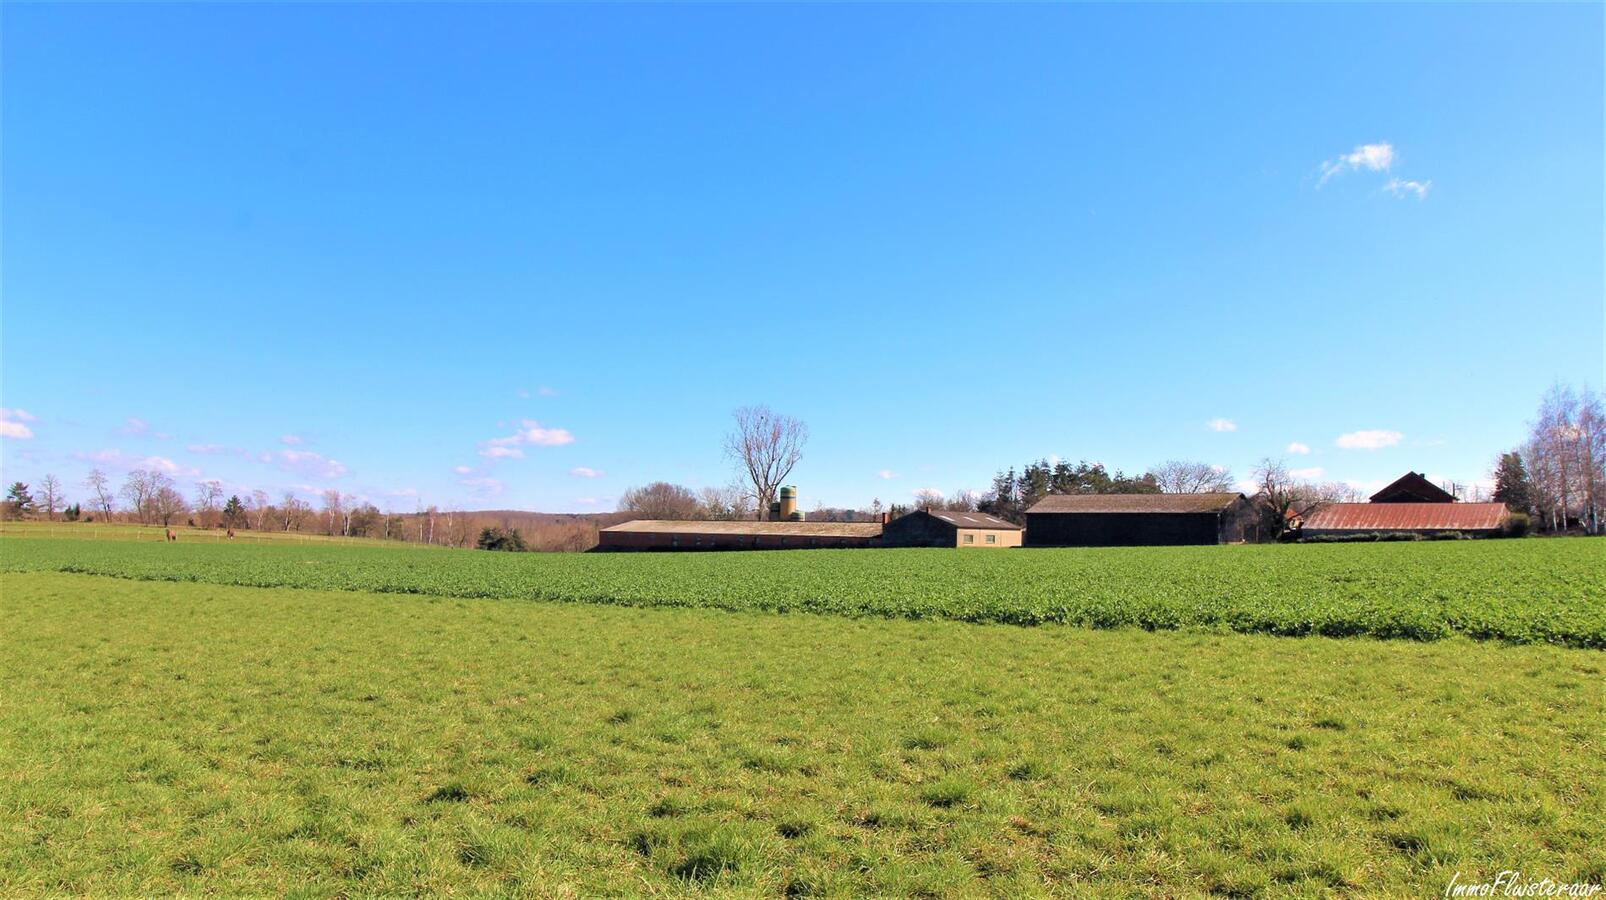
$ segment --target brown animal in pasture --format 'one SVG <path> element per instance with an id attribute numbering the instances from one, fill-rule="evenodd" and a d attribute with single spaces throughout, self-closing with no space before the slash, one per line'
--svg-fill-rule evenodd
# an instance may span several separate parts
<path id="1" fill-rule="evenodd" d="M 166 540 L 169 542 L 176 542 L 177 538 L 175 533 L 170 527 L 166 531 Z"/>

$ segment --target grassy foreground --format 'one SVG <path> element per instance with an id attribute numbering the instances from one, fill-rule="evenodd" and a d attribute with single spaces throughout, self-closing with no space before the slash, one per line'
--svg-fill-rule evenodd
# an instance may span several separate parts
<path id="1" fill-rule="evenodd" d="M 1039 550 L 812 550 L 735 553 L 593 554 L 518 554 L 360 547 L 152 544 L 42 540 L 0 540 L 0 570 L 73 572 L 141 579 L 611 604 L 805 612 L 900 618 L 933 618 L 1029 625 L 1060 623 L 1096 627 L 1199 628 L 1285 635 L 1355 635 L 1432 640 L 1454 635 L 1606 649 L 1606 542 L 1596 539 Z"/>
<path id="2" fill-rule="evenodd" d="M 1009 626 L 522 603 L 117 580 L 77 575 L 6 573 L 0 589 L 0 894 L 513 892 L 564 895 L 725 892 L 931 895 L 1438 894 L 1457 870 L 1465 881 L 1507 869 L 1567 880 L 1603 881 L 1602 653 L 1455 639 L 1434 643 Z"/>

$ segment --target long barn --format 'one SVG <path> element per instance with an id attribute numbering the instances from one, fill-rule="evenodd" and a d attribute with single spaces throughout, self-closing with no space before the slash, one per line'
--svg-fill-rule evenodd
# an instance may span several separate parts
<path id="1" fill-rule="evenodd" d="M 1028 509 L 1025 542 L 1027 547 L 1216 544 L 1258 540 L 1257 516 L 1253 507 L 1242 493 L 1052 495 Z"/>

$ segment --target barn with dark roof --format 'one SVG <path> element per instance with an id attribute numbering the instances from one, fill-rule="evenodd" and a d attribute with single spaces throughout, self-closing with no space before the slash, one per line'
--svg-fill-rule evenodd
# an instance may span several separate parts
<path id="1" fill-rule="evenodd" d="M 918 510 L 893 520 L 883 527 L 881 544 L 888 547 L 1020 547 L 1022 542 L 1022 527 L 1001 519 L 981 512 L 934 510 Z"/>
<path id="2" fill-rule="evenodd" d="M 1203 493 L 1050 495 L 1027 510 L 1025 547 L 1218 544 L 1250 541 L 1258 539 L 1257 517 L 1253 506 L 1241 492 Z"/>

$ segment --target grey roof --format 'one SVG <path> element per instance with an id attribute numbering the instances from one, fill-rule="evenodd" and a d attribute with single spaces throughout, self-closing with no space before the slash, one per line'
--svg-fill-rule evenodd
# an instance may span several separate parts
<path id="1" fill-rule="evenodd" d="M 1243 498 L 1242 494 L 1234 492 L 1212 492 L 1208 493 L 1123 494 L 1095 494 L 1053 495 L 1046 497 L 1028 510 L 1028 514 L 1055 513 L 1096 513 L 1100 514 L 1121 513 L 1173 514 L 1182 513 L 1219 513 Z"/>
<path id="2" fill-rule="evenodd" d="M 636 532 L 678 534 L 777 536 L 851 537 L 874 538 L 882 535 L 882 524 L 876 523 L 803 522 L 784 521 L 634 520 L 601 529 L 607 532 Z"/>
<path id="3" fill-rule="evenodd" d="M 1021 530 L 1021 526 L 988 514 L 977 512 L 938 510 L 926 510 L 927 514 L 961 528 L 1003 530 Z"/>

